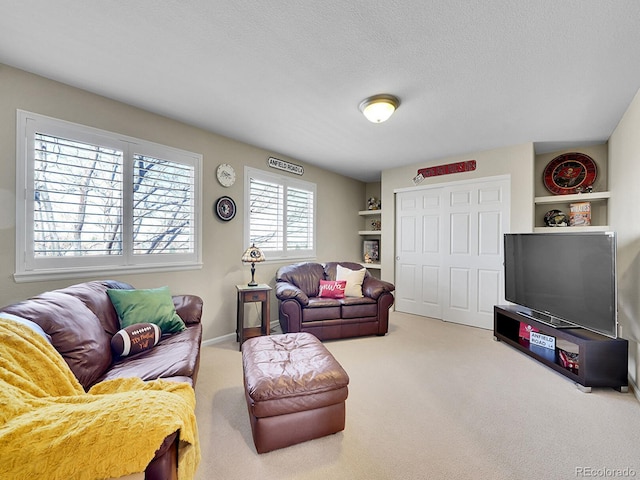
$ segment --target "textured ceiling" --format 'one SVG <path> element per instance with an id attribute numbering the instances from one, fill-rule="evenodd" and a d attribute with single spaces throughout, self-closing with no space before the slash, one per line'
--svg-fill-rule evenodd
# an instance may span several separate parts
<path id="1" fill-rule="evenodd" d="M 296 1 L 223 0 L 0 0 L 0 62 L 155 112 L 259 147 L 365 181 L 379 180 L 381 170 L 402 165 L 431 162 L 438 158 L 534 141 L 538 152 L 606 141 L 640 87 L 640 3 L 636 0 L 483 0 L 352 0 Z M 357 109 L 361 99 L 380 92 L 398 95 L 402 105 L 388 123 L 370 124 Z"/>

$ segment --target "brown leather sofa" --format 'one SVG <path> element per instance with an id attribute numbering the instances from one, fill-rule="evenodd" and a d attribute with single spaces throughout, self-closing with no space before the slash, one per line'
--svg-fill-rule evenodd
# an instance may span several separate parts
<path id="1" fill-rule="evenodd" d="M 364 268 L 360 264 L 351 262 L 330 262 L 325 264 L 306 262 L 283 267 L 277 271 L 275 292 L 279 302 L 279 320 L 283 333 L 306 332 L 312 333 L 321 340 L 335 339 L 371 335 L 384 336 L 388 331 L 388 313 L 395 299 L 392 293 L 395 289 L 393 284 L 376 278 L 367 271 L 362 284 L 363 297 L 346 297 L 339 299 L 319 297 L 320 280 L 336 280 L 337 265 L 353 270 Z"/>
<path id="2" fill-rule="evenodd" d="M 192 295 L 173 295 L 173 301 L 177 312 L 188 327 L 184 331 L 163 337 L 154 348 L 129 357 L 114 359 L 110 347 L 110 340 L 120 328 L 118 317 L 106 289 L 133 289 L 131 285 L 121 282 L 108 280 L 80 283 L 63 289 L 46 292 L 27 300 L 1 308 L 0 311 L 21 317 L 36 323 L 51 337 L 51 342 L 67 363 L 74 374 L 86 391 L 99 382 L 118 377 L 138 377 L 146 381 L 161 378 L 173 381 L 186 382 L 195 387 L 199 364 L 202 333 L 201 318 L 203 302 L 199 297 Z M 176 479 L 179 431 L 165 438 L 145 471 L 145 480 Z"/>

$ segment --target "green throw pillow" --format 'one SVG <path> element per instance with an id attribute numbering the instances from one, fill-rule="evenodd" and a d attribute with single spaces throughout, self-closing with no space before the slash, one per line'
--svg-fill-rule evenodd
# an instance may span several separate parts
<path id="1" fill-rule="evenodd" d="M 153 323 L 159 326 L 163 333 L 174 333 L 184 331 L 186 327 L 183 321 L 176 312 L 174 304 L 168 286 L 154 289 L 106 289 L 120 319 L 121 329 L 137 323 Z"/>

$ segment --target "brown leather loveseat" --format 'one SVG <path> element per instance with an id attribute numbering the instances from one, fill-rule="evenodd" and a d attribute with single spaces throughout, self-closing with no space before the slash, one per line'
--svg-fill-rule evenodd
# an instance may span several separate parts
<path id="1" fill-rule="evenodd" d="M 384 336 L 388 331 L 388 318 L 389 310 L 394 301 L 394 285 L 376 278 L 366 271 L 362 284 L 362 296 L 346 296 L 342 298 L 327 298 L 320 296 L 320 281 L 336 281 L 338 266 L 354 271 L 362 269 L 362 265 L 351 262 L 330 262 L 325 264 L 306 262 L 279 268 L 277 273 L 275 293 L 279 301 L 279 319 L 283 333 L 306 332 L 312 333 L 321 340 L 335 339 L 371 335 Z"/>
<path id="2" fill-rule="evenodd" d="M 203 303 L 200 297 L 192 295 L 172 295 L 176 312 L 186 325 L 186 329 L 178 333 L 163 336 L 153 348 L 131 356 L 117 358 L 112 355 L 110 340 L 120 329 L 118 315 L 107 293 L 107 289 L 134 289 L 131 285 L 121 282 L 108 280 L 82 283 L 58 290 L 43 293 L 30 299 L 1 308 L 0 312 L 4 312 L 35 323 L 51 338 L 50 342 L 61 355 L 85 391 L 103 381 L 120 377 L 137 377 L 146 381 L 160 378 L 195 385 L 199 364 L 202 333 L 201 318 Z M 175 432 L 166 438 L 145 470 L 145 479 L 177 479 L 177 463 L 180 432 Z"/>

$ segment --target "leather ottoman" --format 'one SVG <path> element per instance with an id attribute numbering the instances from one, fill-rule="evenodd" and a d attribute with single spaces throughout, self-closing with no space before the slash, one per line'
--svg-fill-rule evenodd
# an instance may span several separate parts
<path id="1" fill-rule="evenodd" d="M 303 332 L 250 338 L 242 344 L 242 351 L 245 393 L 255 447 L 258 453 L 263 453 L 345 430 L 345 401 L 348 395 L 349 377 L 339 363 L 314 335 Z"/>

